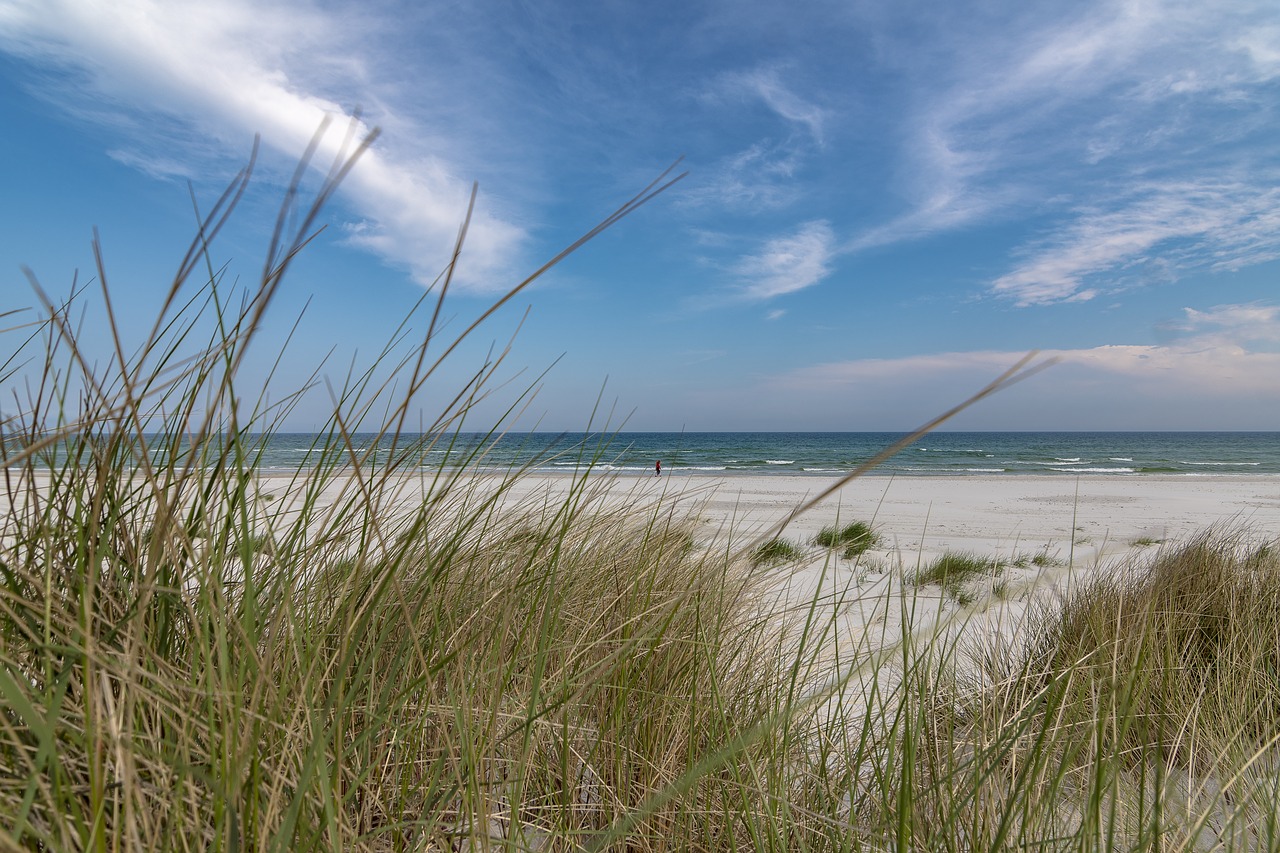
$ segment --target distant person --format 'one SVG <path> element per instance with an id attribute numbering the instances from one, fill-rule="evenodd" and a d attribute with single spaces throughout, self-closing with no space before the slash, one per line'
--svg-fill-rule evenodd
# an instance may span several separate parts
<path id="1" fill-rule="evenodd" d="M 655 476 L 661 476 L 661 468 L 662 464 L 660 460 L 657 460 L 655 466 Z"/>

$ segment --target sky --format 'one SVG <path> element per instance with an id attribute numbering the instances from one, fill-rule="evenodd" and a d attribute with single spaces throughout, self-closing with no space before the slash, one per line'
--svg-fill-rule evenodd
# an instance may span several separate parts
<path id="1" fill-rule="evenodd" d="M 259 0 L 0 0 L 0 312 L 39 305 L 24 268 L 51 294 L 97 279 L 91 240 L 97 228 L 114 309 L 124 334 L 145 335 L 197 225 L 260 142 L 250 187 L 210 252 L 230 283 L 260 276 L 277 208 L 301 154 L 327 119 L 304 190 L 313 187 L 350 138 L 380 130 L 322 213 L 322 231 L 297 259 L 265 328 L 266 341 L 290 343 L 270 381 L 275 399 L 318 378 L 284 426 L 315 430 L 333 405 L 328 391 L 403 334 L 402 346 L 425 335 L 429 316 L 412 306 L 437 294 L 474 182 L 480 191 L 442 316 L 446 332 L 457 335 L 506 292 L 645 187 L 680 157 L 681 180 L 590 242 L 503 306 L 463 342 L 413 404 L 430 419 L 491 355 L 509 350 L 469 425 L 484 429 L 515 404 L 517 430 L 908 430 L 968 396 L 1034 348 L 1059 364 L 961 414 L 947 428 L 983 430 L 1274 430 L 1280 427 L 1280 12 L 1274 0 L 1072 2 L 666 2 L 266 2 Z M 265 345 L 243 381 L 264 383 L 274 357 Z M 89 307 L 85 347 L 111 345 Z M 19 333 L 0 333 L 1 359 Z"/>

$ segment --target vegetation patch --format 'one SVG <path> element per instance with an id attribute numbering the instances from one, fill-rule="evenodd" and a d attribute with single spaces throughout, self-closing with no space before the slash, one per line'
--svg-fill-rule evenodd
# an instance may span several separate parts
<path id="1" fill-rule="evenodd" d="M 754 566 L 771 565 L 800 560 L 804 555 L 804 551 L 800 546 L 784 538 L 775 538 L 756 547 L 752 552 L 751 561 Z"/>
<path id="2" fill-rule="evenodd" d="M 1108 814 L 1116 821 L 1111 840 L 1092 848 L 1133 849 L 1150 845 L 1158 838 L 1176 841 L 1176 849 L 1278 849 L 1280 761 L 1274 735 L 1280 728 L 1280 643 L 1280 561 L 1267 549 L 1250 549 L 1235 536 L 1209 533 L 1146 564 L 1135 562 L 1098 575 L 1057 607 L 1043 606 L 1031 620 L 1025 640 L 1014 655 L 989 655 L 985 677 L 1000 688 L 958 697 L 955 720 L 980 738 L 979 751 L 1002 739 L 1011 752 L 995 774 L 1031 767 L 1026 783 L 1069 792 L 1084 814 Z M 1066 782 L 1078 773 L 1083 785 Z"/>
<path id="3" fill-rule="evenodd" d="M 979 557 L 973 554 L 948 552 L 935 560 L 914 576 L 913 582 L 917 587 L 932 584 L 940 585 L 947 594 L 963 603 L 971 603 L 971 599 L 964 591 L 965 584 L 972 579 L 980 577 L 994 577 L 1002 571 L 1003 565 L 995 559 Z"/>
<path id="4" fill-rule="evenodd" d="M 1066 561 L 1056 556 L 1049 554 L 1047 548 L 1034 555 L 1031 559 L 1031 564 L 1043 568 L 1066 566 Z"/>
<path id="5" fill-rule="evenodd" d="M 833 526 L 824 527 L 814 539 L 814 544 L 827 548 L 842 548 L 842 558 L 852 559 L 862 554 L 879 543 L 881 539 L 880 535 L 873 530 L 870 524 L 862 521 L 854 521 L 840 528 Z"/>

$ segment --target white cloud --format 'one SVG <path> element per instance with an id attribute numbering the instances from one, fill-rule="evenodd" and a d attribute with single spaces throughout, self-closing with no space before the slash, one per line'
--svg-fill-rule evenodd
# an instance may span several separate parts
<path id="1" fill-rule="evenodd" d="M 310 5 L 261 3 L 242 0 L 75 2 L 71 0 L 0 0 L 0 49 L 70 70 L 77 91 L 57 92 L 75 110 L 107 125 L 140 125 L 130 114 L 161 113 L 187 125 L 194 136 L 205 135 L 221 142 L 222 151 L 243 151 L 252 135 L 260 132 L 266 146 L 290 158 L 300 154 L 326 116 L 340 119 L 322 142 L 316 164 L 325 168 L 342 146 L 351 105 L 362 103 L 404 133 L 413 124 L 380 103 L 371 73 L 370 46 L 361 46 L 360 18 L 342 18 Z M 446 156 L 436 151 L 411 152 L 406 145 L 386 141 L 367 154 L 348 180 L 342 195 L 362 219 L 351 231 L 351 241 L 410 271 L 417 281 L 429 284 L 444 265 L 463 216 L 470 184 Z M 484 198 L 473 218 L 460 279 L 479 290 L 510 284 L 491 280 L 510 266 L 526 235 Z M 175 152 L 147 153 L 146 129 L 135 132 L 143 153 L 117 150 L 111 155 L 155 175 L 201 170 L 175 161 Z"/>
<path id="2" fill-rule="evenodd" d="M 1270 80 L 1280 75 L 1280 25 L 1260 26 L 1241 36 L 1236 44 L 1247 54 L 1259 79 Z"/>
<path id="3" fill-rule="evenodd" d="M 757 68 L 752 70 L 721 75 L 698 99 L 703 103 L 719 107 L 762 104 L 769 110 L 773 121 L 762 126 L 752 125 L 763 135 L 744 148 L 722 158 L 711 166 L 705 179 L 695 178 L 694 184 L 683 193 L 684 203 L 692 205 L 710 204 L 737 210 L 758 211 L 785 207 L 802 197 L 801 188 L 793 181 L 797 173 L 824 144 L 824 128 L 831 111 L 811 103 L 787 86 L 776 69 Z"/>
<path id="4" fill-rule="evenodd" d="M 823 125 L 827 118 L 827 111 L 807 101 L 786 87 L 775 70 L 757 69 L 751 71 L 729 76 L 726 81 L 729 86 L 740 87 L 758 98 L 777 115 L 790 123 L 804 127 L 815 142 L 821 146 L 823 142 Z"/>
<path id="5" fill-rule="evenodd" d="M 1280 306 L 1226 305 L 1203 311 L 1185 309 L 1185 321 L 1165 327 L 1182 336 L 1164 345 L 1114 345 L 1040 351 L 1040 357 L 1057 359 L 1061 364 L 1052 374 L 1068 377 L 1073 388 L 1114 386 L 1119 382 L 1138 396 L 1151 396 L 1179 400 L 1191 393 L 1199 397 L 1262 397 L 1279 401 L 1280 353 L 1255 344 L 1280 340 Z M 774 378 L 773 386 L 834 392 L 842 387 L 934 383 L 959 377 L 976 387 L 1011 366 L 1024 353 L 995 350 L 934 353 L 891 359 L 864 359 L 811 365 Z"/>
<path id="6" fill-rule="evenodd" d="M 1192 331 L 1204 328 L 1222 328 L 1235 330 L 1266 339 L 1275 339 L 1280 337 L 1280 306 L 1252 305 L 1222 305 L 1203 311 L 1190 308 L 1184 308 L 1187 329 Z"/>
<path id="7" fill-rule="evenodd" d="M 791 179 L 800 161 L 797 154 L 774 142 L 761 140 L 711 166 L 705 178 L 695 173 L 688 187 L 682 190 L 679 201 L 686 206 L 700 207 L 709 205 L 726 209 L 756 212 L 781 209 L 794 203 L 802 197 L 803 187 Z"/>
<path id="8" fill-rule="evenodd" d="M 1184 320 L 1168 324 L 1164 328 L 1169 331 L 1195 337 L 1198 341 L 1221 340 L 1233 345 L 1237 342 L 1255 345 L 1280 341 L 1280 306 L 1252 304 L 1248 305 L 1222 305 L 1203 311 L 1184 307 Z"/>
<path id="9" fill-rule="evenodd" d="M 1242 183 L 1178 182 L 1144 188 L 1112 210 L 1081 210 L 1072 224 L 1043 242 L 1023 250 L 1027 258 L 991 284 L 992 293 L 1028 305 L 1090 298 L 1098 292 L 1085 284 L 1104 273 L 1111 286 L 1143 274 L 1157 257 L 1165 275 L 1171 266 L 1179 269 L 1196 266 L 1232 269 L 1280 257 L 1280 188 Z"/>
<path id="10" fill-rule="evenodd" d="M 1196 266 L 1240 267 L 1274 257 L 1280 229 L 1275 212 L 1276 161 L 1270 144 L 1276 99 L 1268 83 L 1280 76 L 1280 35 L 1273 3 L 1245 1 L 1223 5 L 1181 0 L 1101 0 L 1041 9 L 1036 14 L 1001 18 L 942 16 L 922 60 L 908 63 L 915 87 L 904 101 L 900 174 L 906 212 L 852 236 L 846 247 L 854 251 L 1027 213 L 1048 219 L 1056 235 L 1020 248 L 1011 271 L 993 281 L 992 291 L 1024 305 L 1081 298 L 1132 283 L 1132 266 L 1159 257 L 1168 278 Z"/>
<path id="11" fill-rule="evenodd" d="M 794 233 L 770 239 L 760 251 L 742 259 L 733 270 L 742 282 L 740 292 L 743 297 L 752 300 L 764 300 L 810 287 L 825 278 L 831 271 L 830 263 L 834 253 L 834 238 L 830 224 L 823 219 L 803 223 Z"/>

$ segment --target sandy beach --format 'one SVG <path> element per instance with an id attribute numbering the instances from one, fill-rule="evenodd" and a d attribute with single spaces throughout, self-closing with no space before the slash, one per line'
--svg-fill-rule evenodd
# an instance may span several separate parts
<path id="1" fill-rule="evenodd" d="M 1251 538 L 1273 539 L 1280 535 L 1280 475 L 1093 475 L 1081 477 L 1007 474 L 903 477 L 869 476 L 857 479 L 808 512 L 792 520 L 779 535 L 796 543 L 809 543 L 823 527 L 858 521 L 870 522 L 882 538 L 871 559 L 893 558 L 904 566 L 923 564 L 948 551 L 1012 561 L 1021 555 L 1045 554 L 1056 563 L 1095 567 L 1160 545 L 1175 544 L 1211 528 L 1249 531 Z M 824 477 L 779 475 L 718 476 L 694 474 L 661 477 L 592 473 L 589 480 L 609 502 L 621 504 L 661 504 L 671 512 L 696 515 L 704 542 L 728 536 L 734 544 L 744 547 L 779 524 L 796 507 L 828 487 L 832 481 Z M 557 503 L 580 481 L 573 475 L 530 472 L 511 481 L 498 475 L 478 474 L 472 484 L 484 490 L 506 482 L 505 506 Z M 273 502 L 261 504 L 275 513 L 289 505 L 290 476 L 260 476 L 259 493 Z M 408 510 L 430 486 L 430 480 L 399 476 L 392 490 L 401 509 Z M 334 477 L 321 492 L 318 504 L 333 503 L 353 485 L 347 477 Z"/>
<path id="2" fill-rule="evenodd" d="M 1154 543 L 1178 542 L 1210 527 L 1246 527 L 1267 538 L 1280 534 L 1280 477 L 1240 475 L 1174 476 L 978 476 L 866 477 L 852 482 L 815 509 L 793 521 L 782 536 L 807 542 L 824 526 L 858 520 L 871 521 L 884 538 L 882 548 L 925 560 L 949 550 L 1001 557 L 1042 552 L 1081 564 L 1126 554 Z M 673 499 L 698 509 L 709 528 L 732 526 L 737 540 L 763 531 L 831 483 L 825 478 L 780 475 L 713 477 L 688 475 L 673 477 L 617 477 L 610 486 L 611 493 L 627 499 Z M 543 489 L 553 494 L 565 491 L 571 481 L 567 476 L 533 474 L 522 480 L 512 494 L 521 498 Z"/>

